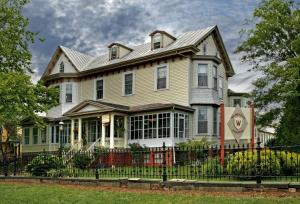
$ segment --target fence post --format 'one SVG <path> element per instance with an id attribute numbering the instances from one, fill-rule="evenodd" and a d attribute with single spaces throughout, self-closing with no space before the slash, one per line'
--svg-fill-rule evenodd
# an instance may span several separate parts
<path id="1" fill-rule="evenodd" d="M 256 171 L 257 169 L 256 176 L 256 184 L 261 184 L 261 153 L 260 155 L 261 151 L 261 147 L 260 145 L 261 143 L 260 138 L 258 135 L 257 144 L 257 160 Z"/>
<path id="2" fill-rule="evenodd" d="M 163 178 L 163 182 L 167 181 L 166 165 L 166 149 L 165 142 L 163 142 L 162 151 L 163 149 L 163 164 L 162 162 L 163 166 L 163 172 L 162 176 Z"/>

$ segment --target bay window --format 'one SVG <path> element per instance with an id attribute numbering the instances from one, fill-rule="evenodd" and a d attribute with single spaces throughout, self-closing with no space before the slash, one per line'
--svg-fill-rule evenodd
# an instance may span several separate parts
<path id="1" fill-rule="evenodd" d="M 208 121 L 207 117 L 208 113 L 208 107 L 206 106 L 200 106 L 198 110 L 198 133 L 200 134 L 204 134 L 208 133 Z"/>
<path id="2" fill-rule="evenodd" d="M 208 65 L 206 64 L 198 64 L 198 86 L 200 87 L 204 87 L 208 86 L 208 74 L 207 76 Z"/>
<path id="3" fill-rule="evenodd" d="M 30 143 L 30 128 L 24 128 L 24 144 L 27 145 Z"/>
<path id="4" fill-rule="evenodd" d="M 214 107 L 213 107 L 213 135 L 216 136 L 217 135 L 217 131 L 218 117 L 218 108 Z"/>
<path id="5" fill-rule="evenodd" d="M 223 86 L 223 78 L 221 77 L 219 77 L 219 98 L 223 99 L 224 95 Z"/>
<path id="6" fill-rule="evenodd" d="M 217 82 L 218 80 L 217 66 L 213 66 L 213 87 L 216 91 L 218 88 Z"/>

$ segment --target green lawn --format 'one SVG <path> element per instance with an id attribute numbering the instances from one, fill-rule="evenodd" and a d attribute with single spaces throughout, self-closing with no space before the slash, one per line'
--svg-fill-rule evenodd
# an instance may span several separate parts
<path id="1" fill-rule="evenodd" d="M 145 204 L 150 203 L 203 203 L 207 204 L 212 203 L 232 204 L 235 203 L 251 203 L 255 204 L 266 203 L 274 204 L 279 203 L 284 203 L 286 204 L 291 203 L 300 204 L 300 197 L 280 197 L 282 198 L 274 197 L 267 197 L 266 195 L 256 196 L 255 197 L 242 195 L 235 193 L 234 196 L 229 196 L 203 195 L 199 195 L 184 193 L 158 193 L 154 191 L 152 192 L 118 192 L 118 189 L 113 190 L 104 190 L 93 188 L 88 188 L 90 189 L 79 187 L 73 188 L 54 185 L 45 185 L 37 184 L 33 185 L 27 184 L 8 184 L 0 183 L 0 190 L 1 194 L 0 199 L 0 204 L 20 204 L 18 203 L 27 204 L 38 204 L 43 203 L 47 204 L 68 203 L 103 203 L 107 204 L 112 203 L 141 203 Z"/>

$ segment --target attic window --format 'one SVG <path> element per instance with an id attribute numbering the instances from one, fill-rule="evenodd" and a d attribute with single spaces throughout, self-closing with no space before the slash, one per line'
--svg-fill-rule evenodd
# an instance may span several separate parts
<path id="1" fill-rule="evenodd" d="M 59 68 L 60 73 L 64 73 L 64 62 L 61 62 L 60 65 L 60 70 Z"/>
<path id="2" fill-rule="evenodd" d="M 113 59 L 117 59 L 117 53 L 118 55 L 117 51 L 118 53 L 118 47 L 114 46 L 116 47 L 111 47 L 110 50 L 110 59 L 113 60 Z"/>
<path id="3" fill-rule="evenodd" d="M 159 33 L 158 35 L 154 35 L 153 38 L 153 49 L 157 49 L 161 47 L 161 36 Z"/>

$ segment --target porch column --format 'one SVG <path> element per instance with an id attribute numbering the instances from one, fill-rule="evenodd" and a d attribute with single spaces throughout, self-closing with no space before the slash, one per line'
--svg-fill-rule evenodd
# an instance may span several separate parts
<path id="1" fill-rule="evenodd" d="M 110 148 L 113 149 L 114 147 L 114 114 L 111 114 L 110 117 Z"/>
<path id="2" fill-rule="evenodd" d="M 70 137 L 70 141 L 71 149 L 74 145 L 74 131 L 75 121 L 73 118 L 71 121 L 71 130 Z"/>
<path id="3" fill-rule="evenodd" d="M 127 148 L 128 144 L 128 130 L 129 132 L 128 125 L 128 116 L 124 116 L 124 130 L 125 128 L 124 135 L 124 148 Z"/>
<path id="4" fill-rule="evenodd" d="M 82 119 L 80 118 L 78 118 L 78 149 L 81 149 L 82 143 L 81 145 L 82 139 Z"/>
<path id="5" fill-rule="evenodd" d="M 105 147 L 105 122 L 104 124 L 102 120 L 102 122 L 101 137 L 101 146 Z"/>

